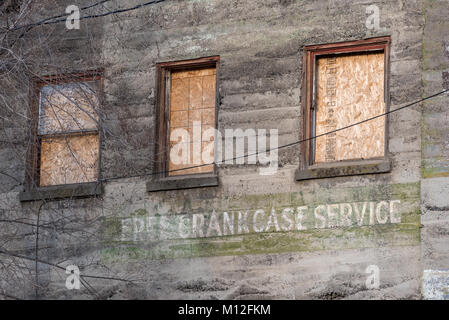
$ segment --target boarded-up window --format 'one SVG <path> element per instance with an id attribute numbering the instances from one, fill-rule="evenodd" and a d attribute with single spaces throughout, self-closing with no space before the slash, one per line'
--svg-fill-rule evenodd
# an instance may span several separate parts
<path id="1" fill-rule="evenodd" d="M 99 144 L 97 109 L 99 105 L 97 96 L 99 81 L 87 81 L 85 82 L 70 82 L 58 84 L 43 85 L 40 90 L 38 132 L 40 144 L 39 181 L 39 186 L 45 186 L 92 182 L 98 180 Z"/>
<path id="2" fill-rule="evenodd" d="M 384 53 L 367 53 L 353 55 L 324 57 L 317 59 L 316 80 L 317 85 L 316 102 L 316 135 L 321 135 L 373 117 L 385 113 L 384 90 Z M 383 157 L 385 148 L 385 117 L 381 117 L 334 133 L 317 138 L 315 149 L 315 163 L 360 159 L 365 159 Z"/>
<path id="3" fill-rule="evenodd" d="M 215 102 L 216 80 L 216 68 L 204 68 L 202 69 L 183 71 L 175 71 L 171 72 L 170 81 L 170 91 L 169 108 L 170 112 L 169 125 L 170 149 L 169 163 L 168 167 L 170 176 L 213 172 L 214 168 L 213 164 L 207 165 L 213 162 L 214 150 L 214 141 L 213 130 L 215 127 Z M 207 153 L 209 157 L 203 157 L 203 153 Z M 203 161 L 210 158 L 212 161 Z M 181 170 L 188 167 L 189 169 Z"/>

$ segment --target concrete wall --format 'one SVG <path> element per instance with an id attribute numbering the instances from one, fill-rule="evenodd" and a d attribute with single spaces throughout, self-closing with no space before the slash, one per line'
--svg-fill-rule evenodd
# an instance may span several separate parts
<path id="1" fill-rule="evenodd" d="M 447 284 L 439 271 L 447 270 L 447 202 L 444 190 L 448 190 L 447 95 L 410 108 L 389 116 L 388 154 L 392 161 L 391 173 L 323 179 L 295 182 L 295 172 L 299 163 L 299 146 L 279 150 L 280 168 L 274 176 L 262 176 L 255 165 L 220 165 L 218 187 L 147 193 L 145 184 L 152 178 L 155 121 L 156 63 L 217 55 L 221 57 L 218 79 L 220 98 L 218 117 L 219 129 L 234 128 L 279 129 L 279 146 L 298 140 L 300 135 L 300 90 L 302 46 L 391 35 L 390 96 L 392 109 L 442 90 L 444 75 L 448 70 L 447 1 L 295 1 L 291 0 L 247 1 L 198 0 L 194 1 L 170 1 L 123 14 L 82 22 L 78 31 L 50 26 L 44 28 L 55 33 L 49 46 L 54 54 L 49 55 L 41 48 L 32 66 L 37 74 L 49 74 L 62 70 L 80 70 L 100 66 L 105 68 L 105 93 L 101 174 L 105 180 L 103 197 L 44 202 L 20 203 L 18 199 L 24 174 L 24 159 L 28 134 L 25 122 L 0 122 L 4 128 L 0 133 L 0 170 L 15 178 L 0 175 L 0 214 L 35 220 L 56 222 L 63 217 L 66 224 L 52 229 L 42 229 L 39 238 L 41 258 L 65 266 L 71 263 L 82 267 L 81 274 L 100 275 L 138 279 L 135 286 L 112 280 L 88 279 L 102 298 L 207 299 L 217 298 L 356 299 L 410 299 L 431 298 L 431 293 L 421 293 L 423 279 L 430 291 L 440 293 Z M 41 297 L 62 298 L 87 297 L 87 289 L 68 291 L 65 287 L 65 271 L 40 263 Z M 36 227 L 21 227 L 20 232 L 29 234 L 10 243 L 9 248 L 32 257 L 36 242 Z M 366 28 L 366 7 L 373 4 L 380 8 L 380 31 Z M 380 288 L 368 290 L 366 268 L 371 265 L 379 267 Z M 32 297 L 36 290 L 28 283 L 35 278 L 31 275 L 29 281 L 23 281 L 23 295 Z M 59 4 L 39 13 L 45 16 L 61 12 L 65 6 Z M 234 230 L 225 226 L 224 216 L 234 220 Z M 121 1 L 120 7 L 131 6 L 138 1 Z M 244 213 L 248 213 L 246 232 Z M 73 233 L 62 232 L 73 227 Z"/>
<path id="2" fill-rule="evenodd" d="M 422 240 L 423 296 L 427 298 L 449 299 L 449 282 L 448 263 L 449 253 L 448 246 L 449 240 L 448 225 L 449 201 L 448 197 L 449 185 L 449 130 L 447 124 L 449 119 L 448 98 L 447 94 L 425 102 L 423 107 L 422 134 L 422 179 L 421 188 L 422 196 L 421 205 L 422 215 L 421 219 L 422 225 Z M 449 3 L 445 1 L 426 1 L 426 25 L 424 31 L 423 69 L 423 79 L 424 95 L 428 95 L 433 91 L 440 91 L 444 89 L 449 89 L 449 46 L 448 37 L 449 24 L 447 20 L 441 18 L 449 13 Z"/>

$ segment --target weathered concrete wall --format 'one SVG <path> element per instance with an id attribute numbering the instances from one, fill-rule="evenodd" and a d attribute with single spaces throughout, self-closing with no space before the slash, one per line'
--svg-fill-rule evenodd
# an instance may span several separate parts
<path id="1" fill-rule="evenodd" d="M 40 203 L 21 203 L 17 200 L 24 173 L 24 157 L 28 132 L 24 124 L 5 125 L 0 154 L 0 168 L 19 181 L 1 175 L 0 213 L 21 217 L 26 215 L 46 221 L 75 216 L 69 224 L 75 230 L 70 236 L 57 230 L 42 230 L 40 235 L 41 255 L 50 261 L 83 266 L 82 274 L 111 274 L 138 279 L 136 286 L 93 278 L 90 283 L 100 289 L 101 298 L 238 298 L 334 299 L 339 298 L 372 299 L 421 298 L 422 270 L 447 270 L 445 198 L 437 185 L 447 188 L 444 178 L 447 141 L 444 137 L 447 96 L 426 103 L 426 112 L 417 106 L 389 115 L 388 154 L 392 160 L 392 173 L 315 180 L 295 182 L 295 172 L 299 163 L 299 146 L 279 150 L 280 168 L 274 176 L 261 176 L 255 165 L 235 165 L 219 166 L 219 187 L 148 193 L 145 187 L 153 167 L 155 116 L 155 63 L 216 55 L 221 57 L 218 85 L 220 94 L 218 121 L 220 130 L 227 128 L 279 129 L 279 146 L 299 139 L 300 105 L 301 48 L 305 45 L 355 40 L 389 34 L 392 40 L 390 82 L 391 109 L 441 90 L 442 72 L 447 71 L 449 58 L 441 42 L 446 40 L 443 9 L 448 7 L 447 1 L 295 1 L 291 0 L 245 1 L 198 0 L 194 1 L 170 1 L 119 15 L 82 23 L 79 31 L 55 29 L 63 35 L 50 45 L 57 52 L 49 57 L 42 53 L 39 58 L 66 71 L 103 67 L 105 71 L 102 158 L 101 175 L 106 180 L 104 197 L 97 198 L 46 202 L 38 212 Z M 65 271 L 42 265 L 43 297 L 63 298 L 86 297 L 87 290 L 71 291 L 65 289 Z M 366 26 L 366 7 L 373 4 L 380 8 L 380 30 L 368 30 Z M 371 265 L 379 266 L 380 286 L 376 291 L 366 289 L 366 268 Z M 36 238 L 34 233 L 26 238 L 26 247 L 33 250 Z M 56 70 L 41 63 L 39 74 L 50 74 Z M 430 224 L 421 231 L 421 212 L 425 213 Z M 50 7 L 43 16 L 64 10 Z M 138 1 L 121 1 L 121 7 L 128 7 Z M 19 241 L 13 247 L 19 250 L 24 243 Z M 438 172 L 438 179 L 425 172 Z"/>
<path id="2" fill-rule="evenodd" d="M 423 109 L 422 134 L 422 182 L 421 186 L 422 198 L 422 262 L 424 270 L 422 292 L 424 298 L 433 299 L 449 299 L 449 278 L 447 273 L 449 264 L 449 222 L 448 218 L 449 210 L 449 131 L 448 127 L 449 113 L 448 93 L 425 103 Z M 424 96 L 428 95 L 432 92 L 436 92 L 449 88 L 449 21 L 443 17 L 449 15 L 449 1 L 426 1 L 426 24 L 424 32 L 423 71 Z"/>

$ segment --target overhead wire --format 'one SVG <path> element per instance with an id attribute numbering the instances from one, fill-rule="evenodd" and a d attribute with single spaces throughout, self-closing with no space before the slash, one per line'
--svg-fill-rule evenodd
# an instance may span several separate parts
<path id="1" fill-rule="evenodd" d="M 424 98 L 405 105 L 378 115 L 350 124 L 346 126 L 317 135 L 303 139 L 292 142 L 284 145 L 262 151 L 265 153 L 286 148 L 306 142 L 350 128 L 371 121 L 388 115 L 410 107 L 428 100 L 443 94 L 449 91 L 449 88 L 440 92 L 431 95 Z M 199 168 L 206 166 L 223 164 L 227 162 L 233 161 L 238 159 L 245 158 L 256 155 L 258 155 L 262 152 L 255 152 L 257 153 L 245 154 L 246 155 L 231 158 L 220 161 L 215 161 L 211 163 L 202 164 L 193 166 L 180 168 L 181 169 L 168 170 L 143 174 L 132 176 L 125 176 L 105 178 L 99 180 L 102 182 L 121 179 L 132 178 L 144 176 L 160 175 L 165 174 L 192 169 Z"/>
<path id="2" fill-rule="evenodd" d="M 262 151 L 265 153 L 286 148 L 319 138 L 328 135 L 365 123 L 404 109 L 433 98 L 449 91 L 449 89 L 447 89 L 419 100 L 375 116 L 350 124 L 346 126 L 317 135 L 296 141 L 280 146 Z M 158 175 L 187 170 L 204 167 L 204 166 L 217 165 L 243 158 L 245 158 L 256 155 L 258 155 L 262 152 L 255 152 L 257 153 L 245 154 L 245 155 L 219 161 L 187 167 L 179 168 L 181 169 L 168 170 L 132 176 L 123 176 L 104 178 L 99 180 L 102 182 L 113 180 L 131 178 L 145 176 Z M 153 0 L 136 5 L 132 7 L 125 8 L 98 14 L 91 15 L 80 17 L 81 20 L 103 17 L 110 15 L 132 11 L 154 4 L 160 3 L 167 0 Z M 18 26 L 9 30 L 13 31 L 25 28 L 31 28 L 35 26 L 53 24 L 66 21 L 66 17 L 70 14 L 62 14 L 60 15 L 44 19 L 34 23 Z M 103 4 L 112 0 L 104 0 L 79 9 L 82 11 Z"/>
<path id="3" fill-rule="evenodd" d="M 96 18 L 108 16 L 114 14 L 122 13 L 131 11 L 135 10 L 151 5 L 159 3 L 166 1 L 167 0 L 153 0 L 147 2 L 136 5 L 135 6 L 106 12 L 98 14 L 94 14 L 80 17 L 79 20 L 83 20 Z M 32 28 L 36 26 L 54 24 L 66 21 L 69 14 L 61 14 L 56 16 L 43 19 L 37 22 L 18 26 L 13 28 L 7 29 L 10 31 L 14 31 L 26 28 Z M 104 0 L 99 2 L 98 2 L 88 6 L 80 8 L 80 11 L 89 9 L 99 5 L 113 0 Z"/>

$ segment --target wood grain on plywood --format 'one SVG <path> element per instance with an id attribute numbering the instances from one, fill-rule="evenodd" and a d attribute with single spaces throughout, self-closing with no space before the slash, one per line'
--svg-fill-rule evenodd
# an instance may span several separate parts
<path id="1" fill-rule="evenodd" d="M 213 148 L 211 151 L 211 136 L 203 132 L 214 127 L 215 119 L 215 110 L 216 68 L 207 68 L 202 69 L 185 71 L 173 71 L 171 75 L 170 110 L 170 118 L 169 125 L 170 143 L 169 176 L 213 172 L 213 165 L 210 165 L 182 170 L 181 169 L 204 164 L 201 153 L 206 152 L 212 154 L 213 160 Z M 184 163 L 177 163 L 180 161 L 174 161 L 174 157 L 179 159 L 185 157 Z M 183 132 L 189 135 L 188 137 L 181 137 Z M 187 144 L 175 146 L 181 141 Z"/>
<path id="2" fill-rule="evenodd" d="M 320 135 L 381 114 L 385 113 L 384 90 L 384 53 L 369 53 L 365 54 L 320 58 L 317 62 L 317 88 L 316 135 Z M 344 160 L 376 158 L 384 156 L 385 140 L 385 118 L 380 118 L 343 130 L 316 139 L 315 163 L 319 163 Z"/>

